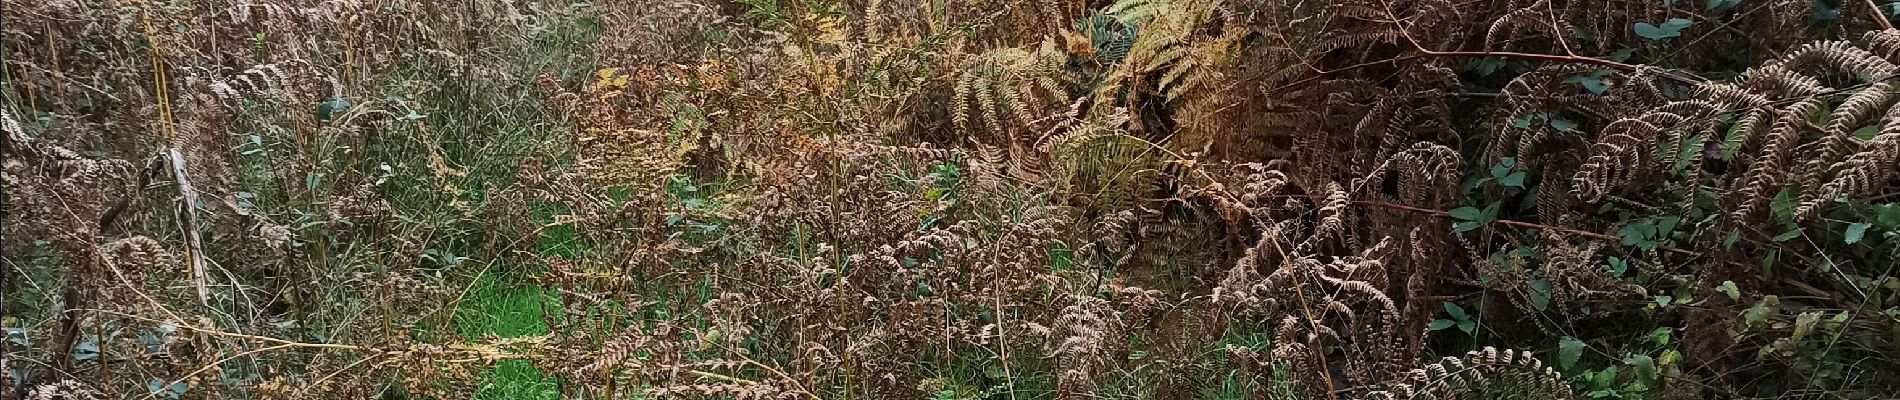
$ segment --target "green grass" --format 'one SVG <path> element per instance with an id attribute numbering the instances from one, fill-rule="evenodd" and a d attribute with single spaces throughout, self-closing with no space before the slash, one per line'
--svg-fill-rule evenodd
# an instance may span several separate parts
<path id="1" fill-rule="evenodd" d="M 547 334 L 548 329 L 541 317 L 541 303 L 552 300 L 543 289 L 530 285 L 513 284 L 491 273 L 479 277 L 475 288 L 461 305 L 456 315 L 455 325 L 458 332 L 471 340 L 485 336 L 516 337 Z M 527 362 L 519 359 L 499 362 L 495 368 L 485 374 L 482 385 L 473 399 L 515 400 L 522 399 L 560 399 L 555 381 Z"/>
<path id="2" fill-rule="evenodd" d="M 551 309 L 558 309 L 557 299 L 545 289 L 531 284 L 517 283 L 514 274 L 489 270 L 478 277 L 470 294 L 459 306 L 455 322 L 457 332 L 472 341 L 490 335 L 506 338 L 543 335 L 550 332 L 542 316 L 544 303 Z M 473 398 L 481 400 L 560 399 L 557 383 L 528 362 L 520 360 L 501 361 L 483 377 L 483 384 Z M 536 240 L 535 252 L 543 257 L 555 256 L 572 259 L 578 256 L 585 247 L 576 240 L 573 225 L 557 225 L 543 232 Z M 536 220 L 542 223 L 552 222 L 555 215 L 567 213 L 560 205 L 536 204 L 532 211 Z"/>

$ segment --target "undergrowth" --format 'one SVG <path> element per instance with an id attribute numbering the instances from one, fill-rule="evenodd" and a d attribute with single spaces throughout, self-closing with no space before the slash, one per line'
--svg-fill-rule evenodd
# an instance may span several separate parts
<path id="1" fill-rule="evenodd" d="M 541 318 L 543 309 L 556 299 L 546 294 L 543 289 L 535 286 L 511 283 L 495 274 L 485 274 L 474 282 L 467 297 L 456 311 L 455 330 L 467 340 L 477 341 L 492 337 L 513 338 L 543 335 L 547 334 L 548 328 Z M 482 382 L 474 395 L 475 399 L 560 399 L 556 383 L 530 363 L 519 360 L 500 361 L 480 378 Z"/>
<path id="2" fill-rule="evenodd" d="M 1888 0 L 1499 0 L 1123 0 L 1109 1 L 883 0 L 348 1 L 62 1 L 8 2 L 0 14 L 0 294 L 0 398 L 11 399 L 586 399 L 667 398 L 900 399 L 1513 399 L 1890 398 L 1900 394 L 1900 262 L 1900 55 L 1899 4 Z"/>

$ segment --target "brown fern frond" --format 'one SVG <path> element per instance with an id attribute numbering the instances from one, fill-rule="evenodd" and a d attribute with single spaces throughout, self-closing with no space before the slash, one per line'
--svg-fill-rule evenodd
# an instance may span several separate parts
<path id="1" fill-rule="evenodd" d="M 1402 378 L 1388 381 L 1384 390 L 1374 391 L 1370 397 L 1385 399 L 1425 399 L 1458 398 L 1517 392 L 1528 398 L 1553 399 L 1570 399 L 1575 397 L 1569 386 L 1555 370 L 1545 366 L 1532 353 L 1509 350 L 1500 350 L 1489 346 L 1467 353 L 1463 358 L 1447 357 L 1421 368 L 1415 369 Z"/>

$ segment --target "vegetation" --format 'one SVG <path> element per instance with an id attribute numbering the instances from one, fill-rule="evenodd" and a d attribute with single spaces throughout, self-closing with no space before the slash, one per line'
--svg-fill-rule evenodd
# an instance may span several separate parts
<path id="1" fill-rule="evenodd" d="M 8 1 L 0 15 L 0 188 L 1 398 L 44 399 L 1095 399 L 1656 399 L 1900 397 L 1900 138 L 1900 3 L 1889 0 L 1120 0 L 1114 1 L 628 0 L 587 3 L 524 1 Z"/>

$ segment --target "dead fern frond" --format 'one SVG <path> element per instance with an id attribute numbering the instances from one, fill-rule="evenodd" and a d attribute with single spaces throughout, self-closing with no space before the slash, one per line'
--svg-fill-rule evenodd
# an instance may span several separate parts
<path id="1" fill-rule="evenodd" d="M 1384 399 L 1436 399 L 1522 396 L 1528 398 L 1553 399 L 1570 399 L 1575 397 L 1569 386 L 1556 371 L 1546 366 L 1529 352 L 1501 350 L 1489 346 L 1467 353 L 1463 358 L 1449 357 L 1410 372 L 1401 378 L 1386 382 L 1384 390 L 1374 391 L 1369 397 Z"/>

